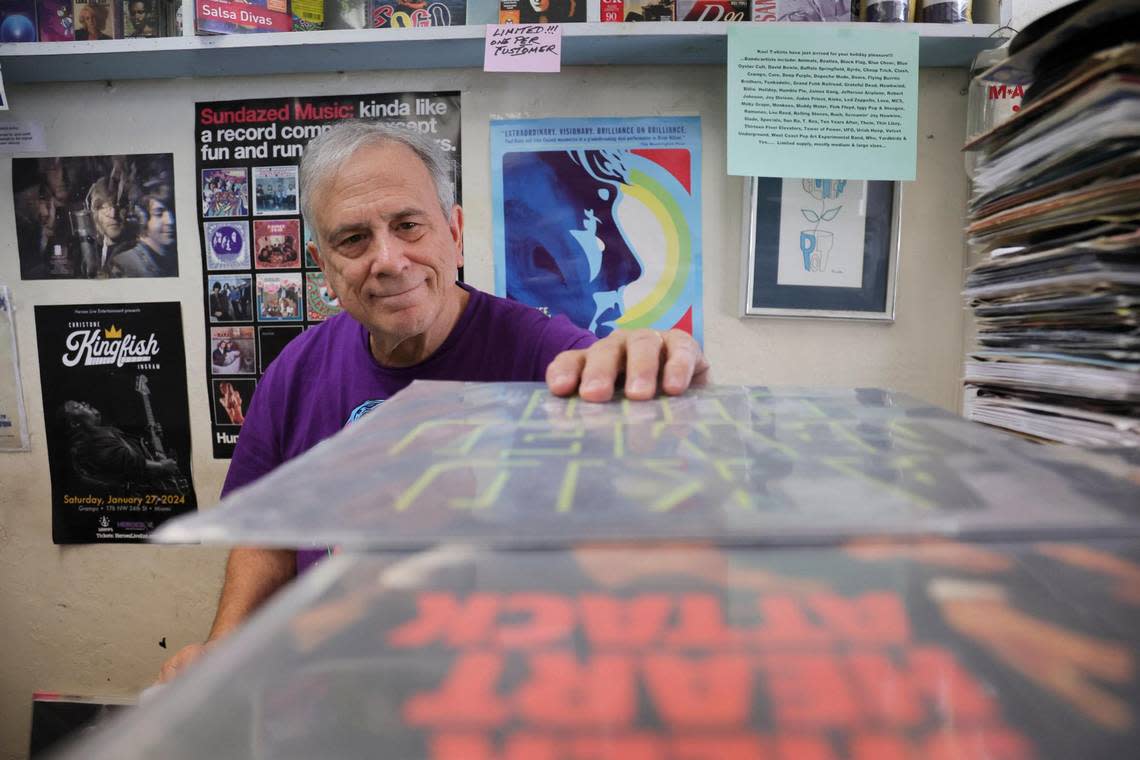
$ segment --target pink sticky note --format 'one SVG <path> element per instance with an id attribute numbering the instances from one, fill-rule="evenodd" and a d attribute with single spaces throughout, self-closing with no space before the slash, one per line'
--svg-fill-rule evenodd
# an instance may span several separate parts
<path id="1" fill-rule="evenodd" d="M 556 73 L 560 71 L 561 59 L 561 26 L 557 24 L 509 24 L 505 25 L 486 25 L 484 71 L 493 72 L 511 72 Z"/>

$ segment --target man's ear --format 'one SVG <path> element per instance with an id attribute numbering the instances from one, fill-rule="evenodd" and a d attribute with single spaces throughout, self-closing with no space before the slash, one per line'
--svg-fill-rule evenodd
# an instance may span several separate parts
<path id="1" fill-rule="evenodd" d="M 322 260 L 316 241 L 310 241 L 306 243 L 306 250 L 309 255 L 325 275 L 325 283 L 326 289 L 330 297 L 334 299 L 336 298 L 330 278 Z"/>
<path id="2" fill-rule="evenodd" d="M 463 224 L 464 220 L 462 208 L 457 204 L 453 206 L 449 219 L 449 225 L 450 233 L 454 243 L 457 256 L 457 268 L 461 268 L 464 264 L 463 247 Z"/>

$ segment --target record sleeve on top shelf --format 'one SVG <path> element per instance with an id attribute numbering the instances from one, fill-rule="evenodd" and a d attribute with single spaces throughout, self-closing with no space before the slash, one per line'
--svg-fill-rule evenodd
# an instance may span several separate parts
<path id="1" fill-rule="evenodd" d="M 73 0 L 72 13 L 74 24 L 74 40 L 79 41 L 108 40 L 121 37 L 121 31 L 116 23 L 116 13 L 119 9 L 116 3 L 111 0 Z"/>
<path id="2" fill-rule="evenodd" d="M 439 26 L 460 26 L 466 23 L 467 0 L 368 0 L 368 9 L 370 24 L 373 28 L 397 28 Z"/>
<path id="3" fill-rule="evenodd" d="M 0 43 L 11 43 L 34 42 L 38 40 L 38 17 L 35 0 L 0 0 Z"/>
<path id="4" fill-rule="evenodd" d="M 37 6 L 38 14 L 38 37 L 40 41 L 70 41 L 75 39 L 75 30 L 72 0 L 38 0 Z"/>
<path id="5" fill-rule="evenodd" d="M 246 2 L 228 2 L 224 0 L 195 0 L 197 30 L 199 34 L 233 34 L 292 31 L 293 25 L 292 17 L 288 12 L 288 0 L 250 0 Z"/>
<path id="6" fill-rule="evenodd" d="M 676 0 L 676 20 L 681 21 L 691 22 L 704 21 L 749 21 L 750 0 Z"/>
<path id="7" fill-rule="evenodd" d="M 586 21 L 586 0 L 500 0 L 499 24 L 521 23 L 525 24 L 552 23 L 577 23 Z"/>
<path id="8" fill-rule="evenodd" d="M 660 21 L 674 21 L 676 17 L 676 9 L 675 0 L 624 0 L 624 21 L 629 22 Z"/>

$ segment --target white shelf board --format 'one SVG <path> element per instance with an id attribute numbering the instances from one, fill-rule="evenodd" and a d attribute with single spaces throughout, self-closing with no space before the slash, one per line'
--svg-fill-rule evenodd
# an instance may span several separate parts
<path id="1" fill-rule="evenodd" d="M 0 65 L 6 83 L 233 76 L 319 72 L 437 68 L 473 68 L 482 66 L 484 26 L 470 26 L 356 30 L 97 41 L 0 44 Z M 563 63 L 567 65 L 624 64 L 724 64 L 728 22 L 692 23 L 614 23 L 568 24 L 563 27 Z M 917 24 L 893 27 L 920 31 L 920 66 L 966 67 L 978 51 L 998 45 L 997 25 L 981 24 L 947 25 Z"/>

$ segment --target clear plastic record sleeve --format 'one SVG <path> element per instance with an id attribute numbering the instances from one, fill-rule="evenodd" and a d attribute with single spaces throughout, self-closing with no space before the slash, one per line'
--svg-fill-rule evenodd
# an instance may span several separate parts
<path id="1" fill-rule="evenodd" d="M 1082 543 L 853 542 L 832 548 L 720 549 L 704 546 L 620 546 L 505 552 L 453 545 L 414 555 L 337 555 L 274 599 L 266 610 L 148 702 L 75 747 L 65 758 L 131 760 L 135 758 L 376 758 L 440 760 L 759 758 L 905 758 L 1107 760 L 1134 756 L 1140 727 L 1140 542 L 1118 540 Z"/>
<path id="2" fill-rule="evenodd" d="M 696 539 L 736 545 L 829 543 L 863 535 L 1033 536 L 1042 537 L 1140 534 L 1140 481 L 1105 472 L 1069 452 L 1031 446 L 900 394 L 874 389 L 780 389 L 728 386 L 699 389 L 677 398 L 595 404 L 552 397 L 544 385 L 417 382 L 367 417 L 251 485 L 230 495 L 216 509 L 167 525 L 155 538 L 160 541 L 296 547 L 322 546 L 416 549 L 455 539 L 516 548 L 561 546 L 582 541 Z"/>

